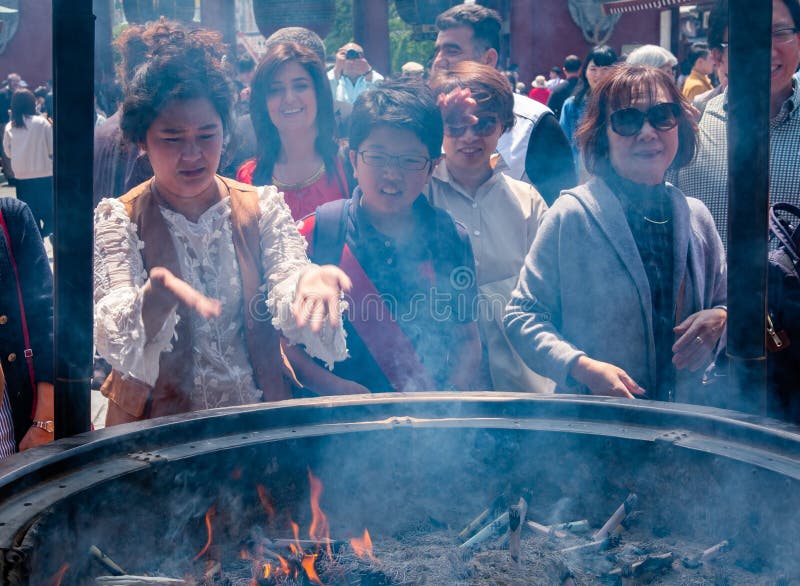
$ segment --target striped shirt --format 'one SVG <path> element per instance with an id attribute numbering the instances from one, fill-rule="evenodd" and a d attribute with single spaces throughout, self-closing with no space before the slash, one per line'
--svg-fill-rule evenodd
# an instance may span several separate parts
<path id="1" fill-rule="evenodd" d="M 2 393 L 2 401 L 0 401 L 0 460 L 1 460 L 15 453 L 16 447 L 11 408 L 9 397 L 8 390 L 4 389 Z"/>
<path id="2" fill-rule="evenodd" d="M 689 165 L 678 172 L 676 184 L 686 195 L 700 199 L 709 208 L 724 244 L 727 248 L 728 176 L 727 119 L 727 95 L 727 91 L 708 102 L 700 123 L 697 155 Z M 795 76 L 793 94 L 782 106 L 778 115 L 770 121 L 770 203 L 787 202 L 800 206 L 800 116 L 800 83 Z"/>

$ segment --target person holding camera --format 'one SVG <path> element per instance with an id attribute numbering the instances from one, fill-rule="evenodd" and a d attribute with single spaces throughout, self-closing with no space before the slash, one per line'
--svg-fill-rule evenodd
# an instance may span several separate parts
<path id="1" fill-rule="evenodd" d="M 334 99 L 352 104 L 359 94 L 373 87 L 375 83 L 383 79 L 383 76 L 374 70 L 366 59 L 362 47 L 354 42 L 348 42 L 337 51 L 335 66 L 328 74 Z"/>

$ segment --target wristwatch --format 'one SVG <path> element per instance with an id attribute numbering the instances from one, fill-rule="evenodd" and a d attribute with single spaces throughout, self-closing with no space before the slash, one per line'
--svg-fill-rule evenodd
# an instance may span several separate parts
<path id="1" fill-rule="evenodd" d="M 54 433 L 54 420 L 45 420 L 43 421 L 33 421 L 31 426 L 37 428 L 42 429 L 49 433 Z"/>

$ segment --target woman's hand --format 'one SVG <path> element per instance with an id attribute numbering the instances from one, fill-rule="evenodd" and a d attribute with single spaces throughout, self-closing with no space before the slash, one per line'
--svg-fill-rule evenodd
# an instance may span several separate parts
<path id="1" fill-rule="evenodd" d="M 298 282 L 295 294 L 295 298 L 292 308 L 298 327 L 310 326 L 312 332 L 320 332 L 326 317 L 333 328 L 340 323 L 340 302 L 345 292 L 349 291 L 352 286 L 350 278 L 338 267 L 331 265 L 325 265 L 311 268 L 303 274 Z"/>
<path id="2" fill-rule="evenodd" d="M 196 312 L 205 319 L 213 317 L 219 317 L 221 313 L 221 302 L 216 299 L 209 298 L 192 287 L 188 283 L 177 277 L 167 269 L 163 267 L 154 267 L 150 272 L 150 282 L 153 293 L 170 296 L 177 302 Z"/>
<path id="3" fill-rule="evenodd" d="M 471 97 L 471 91 L 467 88 L 455 88 L 447 94 L 441 93 L 437 99 L 437 104 L 441 112 L 444 123 L 450 126 L 470 126 L 478 123 L 478 118 L 473 114 L 477 106 L 477 101 Z"/>
<path id="4" fill-rule="evenodd" d="M 54 434 L 38 427 L 30 427 L 19 444 L 19 451 L 21 452 L 53 441 L 54 437 Z"/>
<path id="5" fill-rule="evenodd" d="M 679 337 L 672 347 L 673 355 L 673 365 L 678 369 L 688 369 L 693 372 L 707 365 L 724 329 L 727 318 L 727 310 L 720 308 L 702 310 L 687 317 L 682 323 L 675 327 L 674 331 Z"/>
<path id="6" fill-rule="evenodd" d="M 584 355 L 578 358 L 573 365 L 570 371 L 571 376 L 590 390 L 592 394 L 598 395 L 617 396 L 631 398 L 635 398 L 634 395 L 644 395 L 645 391 L 622 369 L 612 364 L 594 360 Z"/>
<path id="7" fill-rule="evenodd" d="M 37 404 L 33 419 L 37 421 L 54 421 L 54 387 L 52 383 L 46 382 L 37 382 Z M 31 426 L 22 439 L 19 446 L 19 450 L 22 451 L 47 443 L 52 442 L 54 438 L 54 433 L 45 430 L 37 427 Z"/>

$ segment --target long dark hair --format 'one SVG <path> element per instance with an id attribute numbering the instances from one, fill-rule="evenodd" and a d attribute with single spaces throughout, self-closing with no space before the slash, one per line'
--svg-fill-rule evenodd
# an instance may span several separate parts
<path id="1" fill-rule="evenodd" d="M 605 45 L 601 45 L 593 48 L 586 57 L 581 70 L 580 81 L 576 88 L 574 95 L 576 104 L 580 104 L 586 100 L 588 94 L 591 90 L 587 77 L 586 72 L 589 66 L 593 63 L 597 66 L 601 67 L 605 67 L 613 65 L 618 62 L 618 57 L 615 51 L 610 47 Z"/>
<path id="2" fill-rule="evenodd" d="M 24 116 L 32 116 L 36 114 L 36 99 L 34 94 L 28 89 L 18 89 L 12 96 L 10 107 L 11 111 L 12 127 L 22 128 L 26 127 L 24 120 Z"/>
<path id="3" fill-rule="evenodd" d="M 267 98 L 269 87 L 279 68 L 290 62 L 295 62 L 305 69 L 313 81 L 317 105 L 315 148 L 323 160 L 328 177 L 339 176 L 336 164 L 337 144 L 334 138 L 335 120 L 332 94 L 323 64 L 312 50 L 296 43 L 278 43 L 269 48 L 259 65 L 251 85 L 250 114 L 257 141 L 256 166 L 253 176 L 253 185 L 262 185 L 271 184 L 274 167 L 281 149 L 281 142 L 278 130 L 270 118 L 267 108 Z"/>

